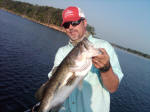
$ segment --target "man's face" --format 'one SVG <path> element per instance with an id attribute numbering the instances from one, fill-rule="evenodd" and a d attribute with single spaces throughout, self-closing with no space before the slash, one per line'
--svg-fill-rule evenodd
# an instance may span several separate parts
<path id="1" fill-rule="evenodd" d="M 86 30 L 87 23 L 85 19 L 81 21 L 80 24 L 73 26 L 71 23 L 68 28 L 64 28 L 66 29 L 66 33 L 72 41 L 76 41 L 80 40 L 83 36 L 85 34 Z"/>

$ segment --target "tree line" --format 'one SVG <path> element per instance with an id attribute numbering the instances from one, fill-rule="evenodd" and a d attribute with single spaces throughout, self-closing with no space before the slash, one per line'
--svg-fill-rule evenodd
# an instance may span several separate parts
<path id="1" fill-rule="evenodd" d="M 49 24 L 47 25 L 52 24 L 58 26 L 60 26 L 62 22 L 62 13 L 63 9 L 56 8 L 52 7 L 46 6 L 33 5 L 28 3 L 16 1 L 10 0 L 0 0 L 0 7 L 12 11 L 17 14 L 22 15 L 24 15 L 28 17 L 38 21 L 42 23 Z M 95 33 L 95 28 L 89 25 L 88 24 L 87 29 L 90 33 L 94 35 Z"/>
<path id="2" fill-rule="evenodd" d="M 128 48 L 125 48 L 121 46 L 111 43 L 113 46 L 126 51 L 130 52 L 134 54 L 136 54 L 143 57 L 150 59 L 150 55 L 139 51 Z"/>

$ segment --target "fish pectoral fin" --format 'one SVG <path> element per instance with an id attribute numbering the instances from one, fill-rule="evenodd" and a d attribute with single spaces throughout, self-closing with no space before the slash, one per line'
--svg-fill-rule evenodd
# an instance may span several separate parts
<path id="1" fill-rule="evenodd" d="M 35 94 L 35 98 L 40 101 L 42 100 L 46 86 L 47 86 L 48 81 L 43 84 L 41 86 L 36 92 Z"/>
<path id="2" fill-rule="evenodd" d="M 62 87 L 61 83 L 58 83 L 55 90 L 55 92 L 56 94 L 58 90 Z"/>
<path id="3" fill-rule="evenodd" d="M 68 86 L 72 85 L 75 80 L 77 77 L 75 74 L 75 72 L 73 72 L 72 76 L 68 78 L 66 85 Z"/>

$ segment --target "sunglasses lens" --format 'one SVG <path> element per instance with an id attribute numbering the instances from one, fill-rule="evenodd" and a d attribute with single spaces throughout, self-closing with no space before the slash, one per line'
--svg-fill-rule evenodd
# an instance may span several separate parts
<path id="1" fill-rule="evenodd" d="M 69 22 L 66 23 L 65 24 L 64 22 L 63 27 L 67 29 L 67 27 L 68 29 L 71 23 Z"/>
<path id="2" fill-rule="evenodd" d="M 80 22 L 84 19 L 80 19 L 77 21 L 68 22 L 64 23 L 63 27 L 67 29 L 67 27 L 68 29 L 71 23 L 72 26 L 76 26 L 80 24 Z"/>
<path id="3" fill-rule="evenodd" d="M 76 26 L 80 24 L 81 21 L 74 21 L 73 23 L 72 21 L 72 26 Z"/>

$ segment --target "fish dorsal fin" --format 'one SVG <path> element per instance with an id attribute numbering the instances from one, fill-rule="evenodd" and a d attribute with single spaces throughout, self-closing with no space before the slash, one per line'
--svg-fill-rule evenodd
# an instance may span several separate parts
<path id="1" fill-rule="evenodd" d="M 47 85 L 48 81 L 43 84 L 41 86 L 36 92 L 35 94 L 35 98 L 40 101 L 41 101 L 44 95 L 45 87 L 46 89 Z"/>
<path id="2" fill-rule="evenodd" d="M 47 88 L 47 85 L 48 81 L 43 84 L 41 86 L 36 92 L 35 94 L 35 98 L 40 101 L 40 99 L 41 101 L 44 95 L 45 88 Z M 56 67 L 54 67 L 51 74 L 52 74 L 52 77 L 53 75 L 56 71 L 58 67 L 57 65 Z"/>

